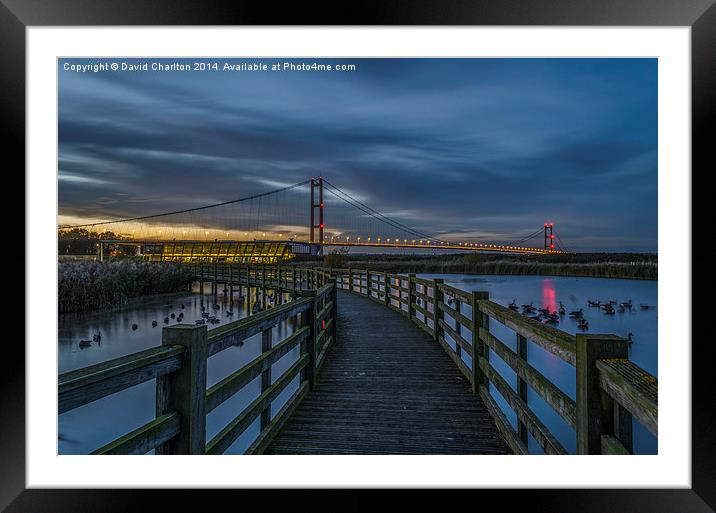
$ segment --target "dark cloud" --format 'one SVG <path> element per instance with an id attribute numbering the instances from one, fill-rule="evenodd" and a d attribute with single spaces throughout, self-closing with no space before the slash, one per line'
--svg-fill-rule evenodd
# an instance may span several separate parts
<path id="1" fill-rule="evenodd" d="M 79 74 L 64 70 L 60 60 L 59 173 L 59 215 L 81 218 L 129 217 L 208 204 L 255 194 L 320 174 L 368 204 L 424 232 L 462 234 L 475 240 L 505 240 L 531 233 L 545 221 L 554 221 L 564 242 L 580 250 L 657 250 L 657 112 L 656 61 L 652 59 L 356 59 L 357 71 L 342 73 L 103 73 Z M 358 222 L 358 212 L 326 211 L 329 224 Z M 278 225 L 293 214 L 277 206 L 271 222 Z"/>

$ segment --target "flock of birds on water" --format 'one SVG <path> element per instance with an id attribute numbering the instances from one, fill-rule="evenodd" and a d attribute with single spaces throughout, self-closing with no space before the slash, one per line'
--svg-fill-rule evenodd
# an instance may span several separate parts
<path id="1" fill-rule="evenodd" d="M 195 325 L 218 324 L 221 320 L 216 314 L 221 310 L 222 306 L 217 303 L 213 303 L 210 309 L 217 313 L 212 313 L 205 305 L 201 304 L 201 318 L 194 320 Z M 278 300 L 276 293 L 267 292 L 264 297 L 265 306 L 259 298 L 257 293 L 254 304 L 251 310 L 252 316 L 267 308 L 275 306 Z M 87 340 L 83 339 L 79 341 L 79 347 L 83 349 L 91 346 L 93 342 L 101 346 L 101 332 L 93 334 L 92 340 Z M 162 320 L 166 326 L 173 320 L 178 324 L 182 323 L 184 319 L 184 311 L 178 313 L 172 312 Z M 246 299 L 243 295 L 239 294 L 235 301 L 240 305 L 244 305 Z M 234 311 L 229 308 L 224 311 L 227 318 L 233 317 Z M 139 326 L 136 322 L 131 325 L 131 331 L 139 330 Z M 154 329 L 159 324 L 157 320 L 152 320 L 151 325 Z M 175 305 L 171 303 L 164 306 L 170 310 L 174 309 Z M 179 310 L 184 310 L 186 305 L 182 303 L 178 305 Z"/>
<path id="2" fill-rule="evenodd" d="M 589 328 L 589 322 L 584 316 L 584 309 L 580 308 L 567 313 L 563 303 L 559 301 L 559 310 L 552 312 L 545 308 L 535 308 L 532 302 L 518 306 L 514 298 L 508 306 L 510 310 L 520 313 L 526 317 L 550 325 L 558 324 L 561 318 L 564 318 L 566 313 L 572 319 L 576 321 L 579 329 L 586 332 Z M 606 315 L 614 315 L 617 313 L 624 313 L 633 309 L 634 305 L 631 299 L 623 302 L 618 302 L 614 300 L 610 300 L 605 302 L 599 301 L 587 300 L 587 304 L 588 308 L 596 308 Z M 639 304 L 640 310 L 649 310 L 655 308 L 647 304 Z M 633 342 L 633 333 L 629 331 L 627 338 L 629 342 Z"/>

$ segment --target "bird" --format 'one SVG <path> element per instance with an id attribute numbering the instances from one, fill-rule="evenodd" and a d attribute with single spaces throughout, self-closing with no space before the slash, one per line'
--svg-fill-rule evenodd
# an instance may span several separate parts
<path id="1" fill-rule="evenodd" d="M 156 322 L 158 321 L 154 320 L 152 322 L 152 327 L 156 327 L 158 323 Z"/>
<path id="2" fill-rule="evenodd" d="M 201 325 L 205 324 L 205 320 L 202 318 L 203 319 L 199 319 L 195 320 L 195 324 L 200 325 Z"/>
<path id="3" fill-rule="evenodd" d="M 579 310 L 576 310 L 569 313 L 569 316 L 573 318 L 581 318 L 583 315 L 583 309 L 580 308 Z"/>
<path id="4" fill-rule="evenodd" d="M 174 319 L 175 317 L 175 313 L 171 313 L 170 316 L 170 318 Z"/>
<path id="5" fill-rule="evenodd" d="M 169 323 L 169 317 L 165 317 L 164 319 L 164 323 L 167 324 Z"/>
<path id="6" fill-rule="evenodd" d="M 598 301 L 587 300 L 589 308 L 590 307 L 600 307 L 602 302 Z"/>
<path id="7" fill-rule="evenodd" d="M 185 306 L 182 302 L 181 307 L 182 310 L 183 308 L 184 310 Z"/>
<path id="8" fill-rule="evenodd" d="M 632 301 L 630 298 L 628 301 L 620 303 L 620 306 L 623 308 L 627 308 L 631 309 L 632 307 Z"/>
<path id="9" fill-rule="evenodd" d="M 97 333 L 93 335 L 93 341 L 98 342 L 102 341 L 101 340 L 101 331 L 98 331 Z"/>
<path id="10" fill-rule="evenodd" d="M 82 348 L 88 347 L 91 346 L 91 341 L 89 340 L 80 340 L 79 343 L 79 347 Z"/>
<path id="11" fill-rule="evenodd" d="M 628 342 L 631 343 L 633 342 L 633 338 L 634 336 L 632 332 L 629 332 L 627 336 Z"/>
<path id="12" fill-rule="evenodd" d="M 132 330 L 136 330 L 138 329 L 138 325 L 135 323 L 133 323 L 131 327 Z"/>
<path id="13" fill-rule="evenodd" d="M 560 315 L 564 315 L 566 311 L 561 301 L 559 303 L 559 313 Z"/>
<path id="14" fill-rule="evenodd" d="M 516 299 L 512 299 L 514 300 L 508 305 L 508 308 L 514 311 L 517 311 L 519 307 L 516 304 Z"/>
<path id="15" fill-rule="evenodd" d="M 578 327 L 583 331 L 588 329 L 588 322 L 586 319 L 582 318 L 580 318 L 578 322 Z"/>
<path id="16" fill-rule="evenodd" d="M 229 310 L 227 310 L 226 313 L 227 316 L 231 316 L 233 315 L 233 311 Z"/>

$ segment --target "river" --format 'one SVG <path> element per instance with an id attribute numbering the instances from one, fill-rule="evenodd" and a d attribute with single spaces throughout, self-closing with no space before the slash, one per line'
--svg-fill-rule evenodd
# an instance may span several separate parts
<path id="1" fill-rule="evenodd" d="M 521 276 L 491 276 L 420 274 L 422 278 L 443 278 L 447 284 L 468 291 L 488 291 L 493 301 L 506 306 L 514 299 L 520 304 L 533 302 L 535 306 L 557 310 L 560 300 L 568 311 L 583 308 L 591 333 L 610 333 L 626 337 L 630 331 L 634 336 L 630 356 L 637 364 L 657 376 L 657 282 L 592 278 Z M 212 308 L 211 296 L 200 296 L 197 289 L 192 293 L 173 294 L 136 300 L 118 310 L 59 315 L 58 369 L 61 373 L 159 345 L 165 317 L 183 312 L 186 324 L 201 317 L 201 306 Z M 85 454 L 155 418 L 154 381 L 150 381 L 60 415 L 58 453 L 63 454 Z M 260 355 L 260 335 L 255 335 L 240 346 L 232 347 L 209 358 L 207 372 L 209 387 Z M 528 361 L 574 399 L 575 368 L 529 342 Z M 214 436 L 245 406 L 258 396 L 260 383 L 258 378 L 207 416 L 207 440 Z M 574 452 L 576 442 L 573 430 L 529 388 L 528 403 L 569 452 Z M 209 330 L 249 315 L 257 292 L 253 289 L 243 307 L 230 306 L 229 297 L 220 290 L 218 316 L 222 323 L 209 326 Z M 587 299 L 624 301 L 630 298 L 635 306 L 630 310 L 610 316 L 587 306 Z M 656 439 L 635 422 L 634 431 L 634 453 L 655 454 L 657 449 Z M 258 420 L 228 449 L 227 454 L 242 454 L 258 433 Z M 515 333 L 493 321 L 489 330 L 515 350 Z M 514 385 L 516 375 L 493 353 L 490 360 L 504 378 Z M 274 376 L 280 375 L 297 357 L 298 347 L 274 364 Z M 274 329 L 273 341 L 282 340 L 294 330 L 293 321 L 285 321 Z M 274 413 L 297 388 L 297 377 L 274 404 Z M 577 323 L 567 318 L 556 326 L 569 333 L 578 333 Z M 514 426 L 515 416 L 498 393 L 492 392 Z M 90 339 L 100 330 L 102 339 L 85 348 L 79 348 L 79 340 Z M 530 436 L 529 452 L 540 453 L 539 449 Z M 640 310 L 640 304 L 650 305 L 649 310 Z M 227 310 L 234 311 L 233 317 L 226 315 Z M 170 317 L 168 325 L 178 322 Z"/>

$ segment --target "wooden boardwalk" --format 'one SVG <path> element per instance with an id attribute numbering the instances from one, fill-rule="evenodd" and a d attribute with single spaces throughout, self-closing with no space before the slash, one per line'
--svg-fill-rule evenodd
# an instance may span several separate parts
<path id="1" fill-rule="evenodd" d="M 310 392 L 265 452 L 276 454 L 505 454 L 510 452 L 485 405 L 470 391 L 470 385 L 440 346 L 414 324 L 396 312 L 361 296 L 340 291 L 338 299 L 338 323 L 337 338 L 318 377 L 316 389 Z"/>

